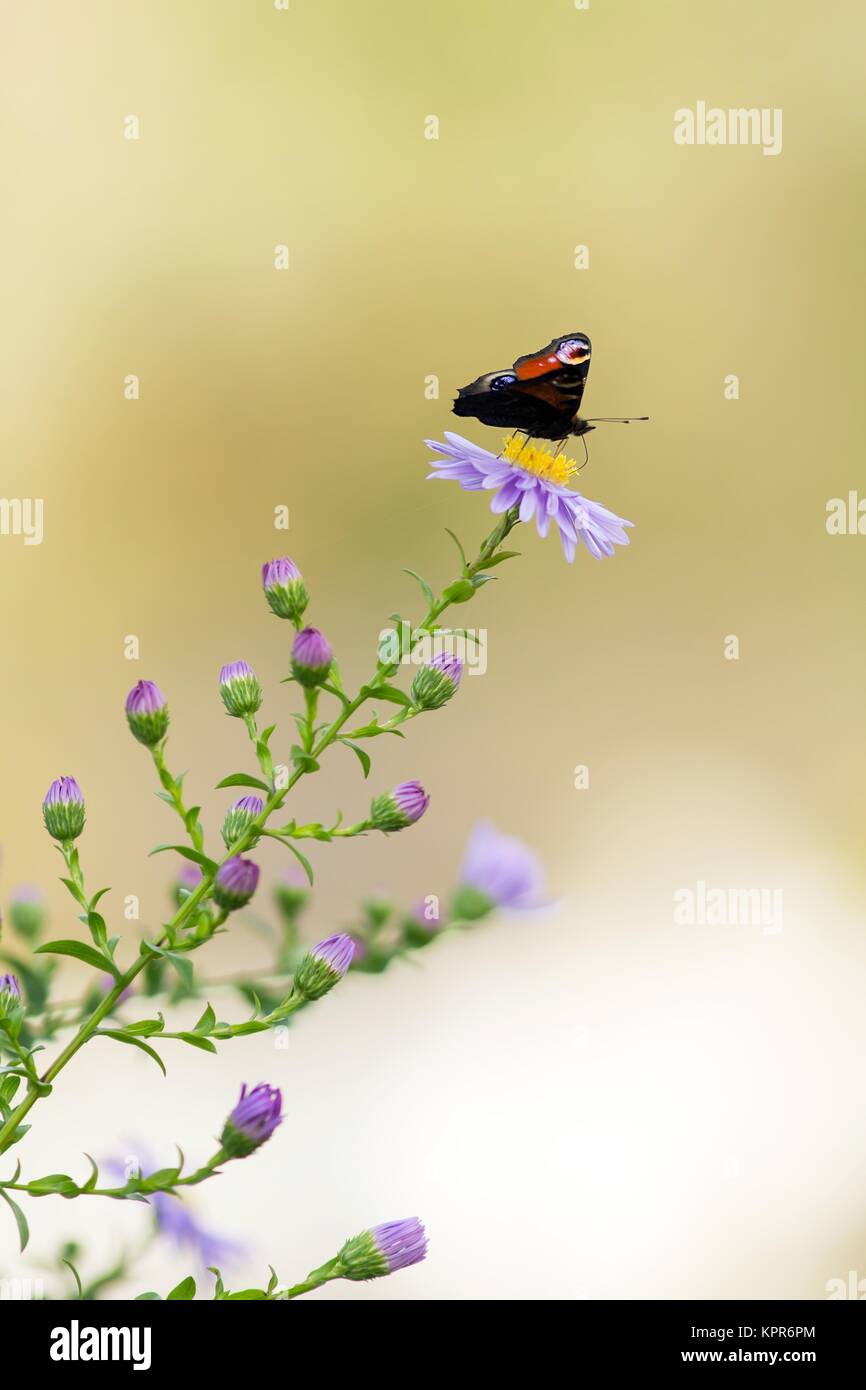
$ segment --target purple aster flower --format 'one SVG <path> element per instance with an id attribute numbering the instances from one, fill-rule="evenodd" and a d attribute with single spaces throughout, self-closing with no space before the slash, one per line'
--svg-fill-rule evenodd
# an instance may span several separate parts
<path id="1" fill-rule="evenodd" d="M 210 1230 L 193 1212 L 187 1202 L 165 1193 L 156 1193 L 146 1196 L 153 1213 L 157 1231 L 179 1249 L 190 1252 L 204 1269 L 215 1265 L 224 1266 L 236 1261 L 244 1252 L 243 1246 Z M 153 1156 L 147 1154 L 146 1146 L 140 1143 L 130 1143 L 129 1147 L 135 1150 L 138 1156 L 137 1171 L 148 1173 L 156 1171 L 157 1165 Z M 125 1182 L 129 1176 L 129 1165 L 116 1158 L 110 1158 L 102 1164 L 106 1172 Z"/>
<path id="2" fill-rule="evenodd" d="M 17 933 L 29 941 L 35 939 L 41 930 L 45 919 L 45 906 L 43 896 L 39 888 L 32 885 L 24 885 L 14 890 L 10 903 L 10 920 Z"/>
<path id="3" fill-rule="evenodd" d="M 319 685 L 327 679 L 333 659 L 333 651 L 327 640 L 318 629 L 307 627 L 298 632 L 293 642 L 291 664 L 293 674 L 299 683 L 309 688 Z"/>
<path id="4" fill-rule="evenodd" d="M 355 943 L 349 934 L 341 933 L 329 937 L 320 942 L 307 953 L 300 964 L 294 978 L 294 989 L 311 1001 L 319 999 L 344 977 L 351 965 L 355 949 Z"/>
<path id="5" fill-rule="evenodd" d="M 261 813 L 263 809 L 263 801 L 255 795 L 247 795 L 234 802 L 227 812 L 223 822 L 222 833 L 225 843 L 228 849 L 249 830 L 252 823 Z"/>
<path id="6" fill-rule="evenodd" d="M 231 911 L 243 906 L 252 898 L 258 883 L 260 870 L 257 864 L 238 855 L 234 855 L 223 863 L 218 870 L 214 884 L 213 896 L 219 906 L 226 910 Z"/>
<path id="7" fill-rule="evenodd" d="M 543 872 L 538 857 L 517 839 L 503 836 L 488 823 L 482 822 L 475 826 L 469 838 L 453 908 L 454 915 L 465 920 L 476 920 L 498 907 L 513 909 L 530 909 L 545 906 L 550 902 L 540 896 L 543 885 Z"/>
<path id="8" fill-rule="evenodd" d="M 125 705 L 126 716 L 131 731 L 136 739 L 147 747 L 154 747 L 163 739 L 167 731 L 169 722 L 169 714 L 164 696 L 156 684 L 148 680 L 140 680 L 128 694 Z"/>
<path id="9" fill-rule="evenodd" d="M 399 784 L 392 792 L 382 794 L 372 802 L 370 816 L 370 822 L 373 828 L 387 832 L 400 830 L 418 821 L 425 812 L 429 804 L 429 797 L 420 783 L 414 780 Z"/>
<path id="10" fill-rule="evenodd" d="M 420 1262 L 426 1257 L 428 1244 L 424 1226 L 418 1218 L 412 1218 L 381 1224 L 346 1242 L 338 1256 L 343 1277 L 354 1280 L 364 1280 L 384 1276 Z"/>
<path id="11" fill-rule="evenodd" d="M 227 712 L 234 717 L 246 717 L 256 713 L 262 703 L 262 689 L 251 667 L 244 660 L 225 664 L 220 671 L 220 692 Z"/>
<path id="12" fill-rule="evenodd" d="M 629 544 L 625 529 L 633 524 L 568 487 L 579 466 L 564 455 L 537 448 L 516 437 L 509 438 L 499 457 L 452 432 L 446 432 L 446 443 L 425 441 L 430 449 L 444 457 L 433 461 L 434 471 L 428 477 L 456 481 L 466 490 L 492 490 L 491 511 L 499 514 L 518 506 L 520 522 L 535 520 L 539 535 L 546 538 L 552 522 L 558 530 L 567 560 L 571 564 L 580 541 L 597 558 L 614 555 L 614 546 Z"/>
<path id="13" fill-rule="evenodd" d="M 179 870 L 177 877 L 178 886 L 189 892 L 194 890 L 198 885 L 202 877 L 202 872 L 200 867 L 194 863 L 186 861 Z"/>
<path id="14" fill-rule="evenodd" d="M 42 804 L 44 822 L 47 830 L 53 838 L 63 841 L 75 839 L 82 831 L 85 821 L 85 805 L 83 795 L 75 777 L 63 776 L 54 780 L 48 790 Z"/>
<path id="15" fill-rule="evenodd" d="M 435 656 L 419 670 L 412 681 L 411 692 L 412 699 L 418 708 L 428 710 L 440 708 L 451 698 L 459 687 L 463 672 L 463 661 L 455 655 L 447 652 L 442 652 Z"/>
<path id="16" fill-rule="evenodd" d="M 262 584 L 269 605 L 276 616 L 287 619 L 298 625 L 309 601 L 307 592 L 300 571 L 293 561 L 286 556 L 265 563 L 262 567 Z"/>
<path id="17" fill-rule="evenodd" d="M 283 1120 L 281 1091 L 261 1083 L 248 1092 L 244 1084 L 237 1104 L 226 1121 L 221 1138 L 221 1144 L 230 1158 L 246 1157 L 269 1139 Z"/>

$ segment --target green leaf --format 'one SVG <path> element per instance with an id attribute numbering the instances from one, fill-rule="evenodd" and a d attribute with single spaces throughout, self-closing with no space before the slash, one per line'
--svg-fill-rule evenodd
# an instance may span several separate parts
<path id="1" fill-rule="evenodd" d="M 196 1284 L 193 1276 L 188 1276 L 172 1289 L 167 1296 L 167 1301 L 189 1301 L 194 1299 L 196 1291 Z"/>
<path id="2" fill-rule="evenodd" d="M 75 1280 L 79 1300 L 83 1298 L 83 1290 L 81 1280 L 77 1270 L 73 1264 L 67 1259 L 63 1259 L 62 1263 L 66 1265 L 72 1273 Z"/>
<path id="3" fill-rule="evenodd" d="M 83 907 L 87 908 L 87 900 L 81 889 L 73 880 L 61 876 L 61 881 L 75 899 Z"/>
<path id="4" fill-rule="evenodd" d="M 190 1045 L 212 1053 L 216 1053 L 217 1049 L 215 1045 L 209 1038 L 190 1032 L 180 1032 L 174 1036 Z"/>
<path id="5" fill-rule="evenodd" d="M 461 579 L 448 586 L 443 592 L 442 596 L 449 604 L 462 603 L 468 601 L 474 596 L 475 587 L 472 581 Z"/>
<path id="6" fill-rule="evenodd" d="M 306 773 L 319 770 L 319 764 L 317 760 L 298 745 L 292 745 L 290 752 L 290 756 L 293 763 L 297 769 Z"/>
<path id="7" fill-rule="evenodd" d="M 136 1296 L 133 1301 L 163 1301 L 161 1296 L 158 1292 L 149 1291 Z"/>
<path id="8" fill-rule="evenodd" d="M 0 1186 L 0 1196 L 10 1208 L 17 1225 L 19 1236 L 19 1248 L 22 1253 L 29 1242 L 29 1227 L 25 1216 L 23 1212 L 4 1189 Z"/>
<path id="9" fill-rule="evenodd" d="M 158 1191 L 173 1186 L 180 1174 L 180 1169 L 176 1167 L 156 1170 L 140 1180 L 140 1189 L 145 1192 Z"/>
<path id="10" fill-rule="evenodd" d="M 193 981 L 193 964 L 183 953 L 158 946 L 155 942 L 146 943 L 148 950 L 168 961 L 174 966 L 186 988 L 191 988 Z"/>
<path id="11" fill-rule="evenodd" d="M 209 1002 L 205 1010 L 194 1027 L 193 1032 L 197 1034 L 206 1035 L 212 1031 L 216 1023 L 216 1016 Z"/>
<path id="12" fill-rule="evenodd" d="M 91 1173 L 89 1177 L 81 1188 L 81 1192 L 89 1192 L 93 1190 L 98 1182 L 99 1172 L 97 1165 L 94 1160 L 89 1154 L 84 1154 L 91 1166 Z"/>
<path id="13" fill-rule="evenodd" d="M 455 533 L 446 527 L 446 532 L 454 542 L 458 550 L 464 571 L 468 568 L 468 564 L 464 548 Z"/>
<path id="14" fill-rule="evenodd" d="M 29 1195 L 36 1197 L 51 1195 L 60 1195 L 68 1199 L 76 1197 L 80 1190 L 77 1184 L 66 1174 L 51 1174 L 27 1184 Z"/>
<path id="15" fill-rule="evenodd" d="M 301 865 L 311 886 L 313 886 L 314 880 L 312 867 L 307 859 L 297 848 L 294 844 L 287 840 L 280 839 L 280 841 L 295 857 Z"/>
<path id="16" fill-rule="evenodd" d="M 262 780 L 245 773 L 234 773 L 217 783 L 215 788 L 219 789 L 239 786 L 256 788 L 269 793 L 271 789 L 267 783 Z"/>
<path id="17" fill-rule="evenodd" d="M 431 587 L 425 579 L 414 571 L 404 567 L 404 572 L 411 576 L 417 581 L 421 588 L 429 608 L 435 607 L 435 597 Z"/>
<path id="18" fill-rule="evenodd" d="M 486 568 L 492 567 L 512 558 L 520 556 L 521 552 L 511 551 L 501 551 L 496 554 L 486 562 Z"/>
<path id="19" fill-rule="evenodd" d="M 362 766 L 364 778 L 367 778 L 371 769 L 371 760 L 367 752 L 353 742 L 346 738 L 342 738 L 338 740 L 352 750 L 356 755 Z"/>
<path id="20" fill-rule="evenodd" d="M 154 1060 L 158 1065 L 164 1076 L 167 1074 L 163 1061 L 155 1050 L 139 1038 L 122 1030 L 106 1029 L 96 1029 L 94 1036 L 107 1036 L 119 1042 L 136 1047 Z"/>
<path id="21" fill-rule="evenodd" d="M 397 687 L 386 683 L 375 686 L 368 691 L 371 699 L 381 698 L 392 703 L 402 706 L 411 706 L 411 701 L 408 695 Z"/>
<path id="22" fill-rule="evenodd" d="M 148 857 L 167 851 L 175 851 L 185 858 L 198 864 L 207 875 L 214 875 L 218 867 L 217 863 L 202 853 L 188 846 L 172 844 L 160 844 L 150 851 Z"/>
<path id="23" fill-rule="evenodd" d="M 124 1032 L 137 1036 L 149 1036 L 163 1032 L 165 1021 L 163 1015 L 159 1014 L 158 1018 L 141 1020 L 133 1023 L 124 1024 Z"/>
<path id="24" fill-rule="evenodd" d="M 103 955 L 92 947 L 77 941 L 65 939 L 46 943 L 37 948 L 35 954 L 46 953 L 73 957 L 81 960 L 98 970 L 110 973 L 117 980 L 121 979 L 121 974 L 114 962 L 108 957 Z"/>
<path id="25" fill-rule="evenodd" d="M 227 1301 L 262 1301 L 267 1299 L 267 1295 L 263 1290 L 257 1289 L 248 1289 L 234 1293 L 227 1294 Z"/>

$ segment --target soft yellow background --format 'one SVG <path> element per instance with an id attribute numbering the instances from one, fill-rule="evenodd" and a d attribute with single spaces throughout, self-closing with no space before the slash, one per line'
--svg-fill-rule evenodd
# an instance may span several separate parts
<path id="1" fill-rule="evenodd" d="M 601 3 L 581 13 L 567 0 L 293 0 L 286 14 L 266 0 L 100 0 L 20 6 L 2 5 L 3 327 L 0 366 L 3 495 L 45 498 L 43 546 L 0 537 L 4 645 L 2 883 L 51 879 L 59 864 L 40 826 L 39 801 L 53 775 L 75 773 L 90 807 L 82 850 L 91 886 L 111 882 L 115 926 L 124 894 L 138 893 L 147 924 L 162 914 L 169 866 L 144 854 L 174 829 L 121 715 L 123 695 L 140 675 L 158 679 L 172 703 L 171 762 L 205 800 L 212 844 L 227 797 L 210 787 L 247 758 L 241 729 L 223 717 L 215 686 L 220 663 L 244 656 L 258 670 L 288 749 L 287 630 L 270 619 L 257 585 L 260 561 L 289 549 L 313 588 L 312 619 L 329 633 L 350 684 L 368 674 L 375 635 L 393 609 L 420 614 L 408 564 L 441 586 L 455 573 L 445 524 L 473 542 L 489 525 L 483 497 L 426 486 L 424 436 L 442 437 L 455 387 L 573 328 L 590 332 L 595 349 L 585 414 L 651 413 L 651 425 L 596 432 L 581 487 L 636 522 L 631 548 L 602 565 L 520 532 L 523 552 L 463 615 L 489 631 L 489 669 L 446 711 L 375 747 L 374 788 L 418 775 L 434 798 L 423 825 L 400 837 L 318 848 L 320 936 L 346 921 L 358 896 L 379 884 L 407 899 L 449 887 L 470 825 L 483 815 L 540 849 L 562 909 L 553 918 L 501 921 L 377 979 L 355 978 L 298 1024 L 284 1053 L 268 1037 L 229 1044 L 217 1059 L 173 1047 L 169 1084 L 146 1059 L 98 1042 L 69 1069 L 20 1152 L 30 1172 L 72 1169 L 137 1134 L 203 1158 L 242 1078 L 283 1085 L 289 1118 L 267 1150 L 197 1194 L 197 1209 L 251 1246 L 231 1282 L 257 1282 L 269 1260 L 291 1281 L 364 1225 L 418 1211 L 432 1236 L 429 1262 L 392 1280 L 317 1295 L 379 1299 L 772 1296 L 824 1298 L 827 1279 L 866 1272 L 864 1167 L 863 538 L 826 535 L 826 501 L 862 484 L 863 17 L 854 3 Z M 673 111 L 696 104 L 784 108 L 783 153 L 674 145 Z M 785 929 L 675 927 L 672 895 L 696 883 L 785 890 Z M 34 1254 L 94 1223 L 91 1270 L 143 1227 L 135 1207 L 31 1202 Z M 297 800 L 300 815 L 363 814 L 369 792 L 352 757 L 338 750 Z M 168 1288 L 189 1262 L 160 1256 L 127 1289 Z M 250 936 L 241 932 L 214 947 L 213 969 L 247 962 Z M 70 904 L 52 888 L 56 935 L 76 929 Z M 3 1273 L 18 1268 L 9 1220 L 0 1229 Z M 288 539 L 271 524 L 279 503 L 292 511 Z M 123 400 L 126 374 L 141 376 L 141 401 Z M 275 244 L 289 244 L 291 270 L 273 270 Z M 124 635 L 140 637 L 141 662 L 124 660 Z M 591 269 L 573 269 L 575 244 L 590 246 Z M 590 766 L 590 790 L 573 789 L 575 764 Z M 740 376 L 740 401 L 723 399 L 726 374 Z M 725 635 L 739 636 L 740 660 L 723 660 Z M 122 138 L 128 113 L 142 122 L 139 142 Z M 426 375 L 440 377 L 441 400 L 424 399 Z M 441 120 L 439 141 L 423 139 L 428 114 Z M 278 848 L 261 853 L 269 877 L 280 868 Z"/>

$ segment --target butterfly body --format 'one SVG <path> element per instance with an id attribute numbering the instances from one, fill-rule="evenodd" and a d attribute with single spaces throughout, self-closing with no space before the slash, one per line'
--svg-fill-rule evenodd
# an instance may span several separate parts
<path id="1" fill-rule="evenodd" d="M 594 424 L 578 415 L 590 365 L 592 349 L 589 337 L 578 331 L 553 339 L 545 348 L 518 358 L 510 369 L 487 373 L 459 390 L 452 407 L 456 416 L 477 418 L 483 424 L 520 431 L 533 438 L 563 440 L 571 435 L 582 436 L 594 429 Z"/>

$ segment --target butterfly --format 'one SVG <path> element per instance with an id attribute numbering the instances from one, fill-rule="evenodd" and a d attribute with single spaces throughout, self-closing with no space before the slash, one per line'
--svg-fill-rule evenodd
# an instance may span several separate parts
<path id="1" fill-rule="evenodd" d="M 529 437 L 563 441 L 570 435 L 583 436 L 596 427 L 591 420 L 581 418 L 579 412 L 591 361 L 592 348 L 590 338 L 582 332 L 573 332 L 554 339 L 546 347 L 518 358 L 511 369 L 487 373 L 459 390 L 452 407 L 456 416 L 477 418 L 483 424 L 520 431 Z M 596 417 L 597 422 L 630 422 L 628 418 Z"/>

